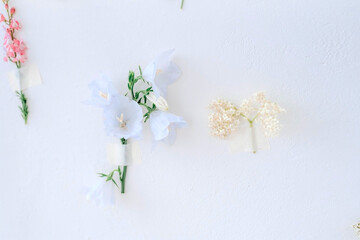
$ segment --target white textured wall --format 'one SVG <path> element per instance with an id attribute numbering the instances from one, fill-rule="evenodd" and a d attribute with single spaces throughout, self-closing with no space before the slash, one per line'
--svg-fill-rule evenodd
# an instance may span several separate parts
<path id="1" fill-rule="evenodd" d="M 185 0 L 184 11 L 179 10 L 180 0 L 45 0 L 12 0 L 18 10 L 17 15 L 23 26 L 22 35 L 29 47 L 29 58 L 38 64 L 45 84 L 27 91 L 31 114 L 28 127 L 23 125 L 17 107 L 18 101 L 7 85 L 6 73 L 15 67 L 3 62 L 0 66 L 0 240 L 127 239 L 180 239 L 258 240 L 357 239 L 351 225 L 360 219 L 359 103 L 360 45 L 360 2 L 356 0 L 231 0 L 223 1 Z M 95 175 L 106 163 L 106 143 L 113 141 L 106 137 L 103 128 L 101 111 L 81 104 L 89 95 L 87 85 L 101 69 L 115 79 L 119 89 L 125 89 L 128 70 L 144 66 L 158 53 L 172 47 L 177 49 L 175 61 L 183 71 L 181 79 L 169 89 L 169 104 L 174 112 L 184 116 L 189 122 L 189 127 L 179 132 L 177 143 L 173 147 L 160 146 L 152 153 L 149 131 L 145 134 L 143 150 L 144 157 L 142 165 L 130 168 L 127 183 L 127 194 L 118 198 L 116 210 L 101 209 L 86 201 L 79 191 L 84 187 L 91 186 L 97 179 Z M 284 126 L 281 136 L 271 141 L 272 149 L 255 155 L 246 153 L 230 155 L 225 144 L 209 136 L 207 126 L 207 106 L 211 99 L 220 96 L 239 102 L 259 90 L 267 91 L 269 98 L 276 101 L 289 111 L 281 118 Z"/>

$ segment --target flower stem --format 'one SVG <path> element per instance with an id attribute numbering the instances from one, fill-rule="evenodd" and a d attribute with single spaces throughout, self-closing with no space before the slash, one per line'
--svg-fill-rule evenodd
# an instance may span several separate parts
<path id="1" fill-rule="evenodd" d="M 21 91 L 16 91 L 16 93 L 19 98 L 21 102 L 21 106 L 19 106 L 19 108 L 21 112 L 22 118 L 23 118 L 26 126 L 28 119 L 29 109 L 28 111 L 27 99 L 23 92 L 23 91 L 19 90 Z"/>
<path id="2" fill-rule="evenodd" d="M 253 121 L 249 121 L 251 130 L 252 143 L 253 153 L 255 154 L 257 151 L 257 146 L 256 141 L 255 130 L 253 125 Z"/>
<path id="3" fill-rule="evenodd" d="M 121 193 L 124 194 L 125 192 L 125 186 L 126 178 L 127 170 L 127 166 L 123 166 L 123 170 L 121 174 L 119 171 L 120 176 L 119 176 L 121 184 Z M 127 145 L 128 141 L 127 139 L 123 138 L 121 138 L 121 142 L 123 145 Z"/>
<path id="4" fill-rule="evenodd" d="M 125 192 L 125 183 L 127 170 L 127 166 L 123 166 L 123 168 L 122 177 L 120 178 L 121 184 L 121 193 L 124 194 Z"/>
<path id="5" fill-rule="evenodd" d="M 181 5 L 181 9 L 183 9 L 184 1 L 185 0 L 182 0 Z"/>

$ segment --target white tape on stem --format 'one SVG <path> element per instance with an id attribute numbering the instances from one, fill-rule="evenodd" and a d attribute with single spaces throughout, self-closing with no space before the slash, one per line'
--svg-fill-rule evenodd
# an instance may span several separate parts
<path id="1" fill-rule="evenodd" d="M 42 80 L 37 65 L 33 64 L 27 64 L 22 67 L 22 68 L 9 72 L 8 76 L 10 87 L 11 87 L 13 91 L 20 91 L 42 84 Z"/>
<path id="2" fill-rule="evenodd" d="M 260 150 L 266 150 L 270 149 L 270 146 L 268 140 L 265 135 L 264 132 L 263 128 L 256 123 L 254 123 L 252 128 L 251 128 L 249 123 L 245 122 L 241 127 L 238 132 L 234 133 L 228 140 L 229 142 L 230 151 L 234 153 L 237 152 L 256 152 Z"/>
<path id="3" fill-rule="evenodd" d="M 140 164 L 141 162 L 141 153 L 140 148 L 138 142 L 128 140 L 128 144 L 124 145 L 119 142 L 119 143 L 108 144 L 107 149 L 107 157 L 109 162 L 115 165 L 126 166 Z"/>

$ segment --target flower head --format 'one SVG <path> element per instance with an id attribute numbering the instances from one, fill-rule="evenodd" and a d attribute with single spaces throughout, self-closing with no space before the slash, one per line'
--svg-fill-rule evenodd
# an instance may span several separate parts
<path id="1" fill-rule="evenodd" d="M 99 78 L 89 84 L 89 88 L 91 89 L 91 100 L 87 101 L 88 104 L 94 105 L 99 107 L 103 107 L 108 106 L 115 97 L 119 96 L 118 92 L 116 90 L 113 85 L 113 83 L 107 76 L 102 74 Z"/>
<path id="2" fill-rule="evenodd" d="M 240 120 L 237 109 L 230 101 L 223 100 L 221 99 L 217 99 L 212 102 L 209 107 L 213 110 L 213 113 L 209 115 L 209 126 L 211 130 L 211 135 L 223 138 L 227 137 L 236 131 L 239 127 Z"/>
<path id="3" fill-rule="evenodd" d="M 86 192 L 86 199 L 95 202 L 95 204 L 101 207 L 104 207 L 110 205 L 110 206 L 114 206 L 115 202 L 115 194 L 114 189 L 111 185 L 106 183 L 107 182 L 102 179 L 98 181 L 98 183 L 91 188 Z"/>
<path id="4" fill-rule="evenodd" d="M 279 120 L 277 119 L 277 115 L 286 111 L 276 103 L 270 101 L 265 98 L 265 92 L 257 92 L 252 98 L 246 99 L 243 101 L 239 111 L 244 114 L 247 119 L 253 119 L 260 122 L 262 126 L 265 130 L 265 134 L 267 137 L 278 136 L 281 126 Z"/>
<path id="5" fill-rule="evenodd" d="M 142 121 L 143 117 L 142 110 L 138 103 L 124 96 L 120 95 L 113 98 L 109 105 L 104 108 L 104 117 L 105 129 L 108 135 L 126 139 L 133 138 L 137 138 L 141 137 L 142 127 Z"/>
<path id="6" fill-rule="evenodd" d="M 10 29 L 16 30 L 20 30 L 21 26 L 20 28 L 20 24 L 17 20 L 13 19 L 12 19 L 10 23 Z"/>
<path id="7" fill-rule="evenodd" d="M 7 28 L 5 35 L 3 44 L 6 51 L 6 57 L 12 61 L 13 62 L 19 62 L 24 63 L 27 59 L 26 52 L 27 48 L 24 42 L 21 40 L 16 39 L 11 37 L 11 31 Z"/>
<path id="8" fill-rule="evenodd" d="M 167 112 L 161 111 L 156 111 L 151 114 L 151 116 L 149 122 L 152 133 L 155 141 L 165 141 L 169 143 L 169 144 L 173 144 L 175 142 L 176 136 L 176 129 L 186 127 L 187 123 L 186 122 L 183 118 Z"/>
<path id="9" fill-rule="evenodd" d="M 152 84 L 155 95 L 160 96 L 167 97 L 167 90 L 168 86 L 174 82 L 180 77 L 181 73 L 180 69 L 172 62 L 172 58 L 175 50 L 171 49 L 162 53 L 158 56 L 147 66 L 143 72 L 143 76 L 146 81 Z"/>
<path id="10" fill-rule="evenodd" d="M 161 97 L 162 96 L 158 97 L 153 93 L 151 92 L 147 97 L 148 100 L 155 104 L 158 109 L 162 111 L 167 111 L 169 109 L 167 101 L 166 102 L 165 98 Z"/>

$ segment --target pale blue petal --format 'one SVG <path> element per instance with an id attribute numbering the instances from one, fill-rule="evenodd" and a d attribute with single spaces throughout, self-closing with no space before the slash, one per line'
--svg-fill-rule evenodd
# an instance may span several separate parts
<path id="1" fill-rule="evenodd" d="M 154 79 L 155 83 L 154 92 L 159 96 L 167 97 L 167 92 L 168 86 L 176 81 L 181 75 L 181 71 L 176 64 L 175 64 L 171 62 L 167 68 L 156 76 L 155 81 Z"/>
<path id="2" fill-rule="evenodd" d="M 154 81 L 156 73 L 156 64 L 154 61 L 150 63 L 143 71 L 142 75 L 144 79 L 148 82 L 152 84 L 154 84 Z"/>
<path id="3" fill-rule="evenodd" d="M 183 118 L 167 112 L 160 111 L 156 111 L 151 114 L 149 121 L 150 127 L 152 131 L 153 135 L 155 141 L 166 141 L 170 143 L 171 144 L 175 141 L 176 135 L 176 129 L 185 127 L 187 125 L 185 120 Z"/>
<path id="4" fill-rule="evenodd" d="M 105 74 L 101 74 L 99 78 L 93 81 L 89 84 L 89 88 L 91 89 L 91 99 L 85 102 L 88 104 L 100 107 L 104 107 L 110 104 L 110 103 L 114 97 L 119 96 L 118 92 L 116 91 L 110 78 L 108 78 Z M 100 92 L 105 94 L 107 95 L 107 99 L 104 98 L 100 96 Z"/>
<path id="5" fill-rule="evenodd" d="M 89 200 L 93 201 L 96 205 L 101 207 L 110 206 L 114 206 L 115 204 L 115 196 L 114 187 L 111 182 L 106 182 L 105 179 L 100 179 L 97 184 L 87 191 L 86 195 L 86 199 Z"/>
<path id="6" fill-rule="evenodd" d="M 127 139 L 134 138 L 140 138 L 142 135 L 142 123 L 143 115 L 141 107 L 134 101 L 129 99 L 128 97 L 122 96 L 121 95 L 115 98 L 114 98 L 112 102 L 104 109 L 104 118 L 105 130 L 109 136 L 113 136 L 119 138 L 123 138 Z M 116 118 L 121 116 L 122 113 L 127 126 L 125 128 L 121 128 L 120 123 Z"/>
<path id="7" fill-rule="evenodd" d="M 152 84 L 155 95 L 160 96 L 166 97 L 168 85 L 169 85 L 176 81 L 180 77 L 181 73 L 180 69 L 172 62 L 172 60 L 175 50 L 171 49 L 162 53 L 157 57 L 147 66 L 143 72 L 143 76 L 145 80 Z M 157 74 L 158 69 L 161 71 Z"/>

